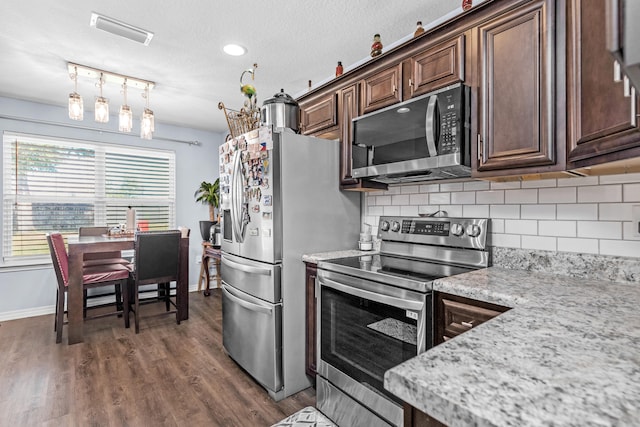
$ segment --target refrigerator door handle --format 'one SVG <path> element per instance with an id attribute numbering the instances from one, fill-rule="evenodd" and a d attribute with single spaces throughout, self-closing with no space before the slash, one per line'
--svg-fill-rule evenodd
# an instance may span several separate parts
<path id="1" fill-rule="evenodd" d="M 257 274 L 261 275 L 270 276 L 271 274 L 271 270 L 266 268 L 255 267 L 246 265 L 232 261 L 224 257 L 222 257 L 221 261 L 223 265 L 225 265 L 230 268 L 252 274 Z"/>
<path id="2" fill-rule="evenodd" d="M 273 309 L 270 307 L 257 304 L 247 301 L 233 294 L 229 287 L 222 283 L 222 290 L 228 298 L 237 304 L 251 311 L 262 313 L 272 316 Z"/>
<path id="3" fill-rule="evenodd" d="M 243 241 L 241 233 L 240 222 L 241 220 L 240 215 L 241 215 L 239 207 L 241 207 L 242 199 L 242 184 L 243 180 L 241 174 L 241 154 L 239 150 L 235 154 L 232 176 L 233 182 L 232 190 L 231 207 L 232 227 L 234 235 L 235 241 L 241 243 Z"/>

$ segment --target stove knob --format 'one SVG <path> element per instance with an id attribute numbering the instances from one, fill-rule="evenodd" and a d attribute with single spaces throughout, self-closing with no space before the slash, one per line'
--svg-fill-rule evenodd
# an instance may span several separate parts
<path id="1" fill-rule="evenodd" d="M 388 231 L 390 227 L 389 221 L 383 220 L 380 225 L 380 229 L 383 231 Z"/>
<path id="2" fill-rule="evenodd" d="M 395 232 L 401 231 L 400 230 L 400 223 L 397 221 L 392 221 L 391 226 L 391 230 Z"/>
<path id="3" fill-rule="evenodd" d="M 454 236 L 458 236 L 459 237 L 463 235 L 465 230 L 464 231 L 464 227 L 461 224 L 457 223 L 451 225 L 451 232 Z"/>
<path id="4" fill-rule="evenodd" d="M 476 237 L 480 234 L 481 230 L 481 228 L 476 224 L 468 224 L 466 228 L 466 233 L 471 237 Z"/>

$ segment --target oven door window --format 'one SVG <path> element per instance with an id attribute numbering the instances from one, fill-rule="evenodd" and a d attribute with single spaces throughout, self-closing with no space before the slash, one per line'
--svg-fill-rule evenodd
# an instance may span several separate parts
<path id="1" fill-rule="evenodd" d="M 417 355 L 417 321 L 408 317 L 406 310 L 365 299 L 326 287 L 321 287 L 321 336 L 320 349 L 321 359 L 367 387 L 375 389 L 398 403 L 402 403 L 399 399 L 385 390 L 383 386 L 384 373 L 389 369 Z"/>

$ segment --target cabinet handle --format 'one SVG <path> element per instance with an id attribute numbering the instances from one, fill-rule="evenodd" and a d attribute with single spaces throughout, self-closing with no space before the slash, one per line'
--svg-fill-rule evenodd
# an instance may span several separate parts
<path id="1" fill-rule="evenodd" d="M 614 66 L 613 73 L 614 74 L 613 81 L 616 82 L 621 82 L 622 80 L 622 74 L 621 67 L 620 63 L 616 60 L 613 65 Z"/>
<path id="2" fill-rule="evenodd" d="M 630 82 L 627 76 L 625 75 L 623 79 L 624 91 L 624 96 L 626 97 L 630 97 L 631 95 L 631 87 Z"/>
<path id="3" fill-rule="evenodd" d="M 469 328 L 473 328 L 473 322 L 475 322 L 475 320 L 472 320 L 468 322 L 461 322 L 462 325 Z"/>
<path id="4" fill-rule="evenodd" d="M 631 119 L 630 121 L 631 125 L 635 127 L 637 124 L 637 117 L 636 104 L 637 106 L 636 97 L 636 92 L 635 87 L 632 86 L 630 90 L 630 98 L 631 106 L 630 104 L 631 115 Z"/>
<path id="5" fill-rule="evenodd" d="M 480 163 L 482 156 L 482 145 L 481 136 L 478 132 L 477 137 L 477 159 Z"/>
<path id="6" fill-rule="evenodd" d="M 413 82 L 411 78 L 409 80 L 409 87 L 413 88 Z"/>
<path id="7" fill-rule="evenodd" d="M 395 83 L 394 82 L 393 89 L 393 94 L 395 95 L 397 92 L 397 87 Z"/>

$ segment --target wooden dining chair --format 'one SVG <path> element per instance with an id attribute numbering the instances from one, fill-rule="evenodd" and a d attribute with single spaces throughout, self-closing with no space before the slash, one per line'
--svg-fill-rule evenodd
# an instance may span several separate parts
<path id="1" fill-rule="evenodd" d="M 175 313 L 177 324 L 180 324 L 180 318 L 181 314 L 177 302 L 177 292 L 172 295 L 170 284 L 178 281 L 180 265 L 180 251 L 181 231 L 177 230 L 163 231 L 140 232 L 136 234 L 134 253 L 134 267 L 129 279 L 130 302 L 132 306 L 130 310 L 134 312 L 135 320 L 135 332 L 139 334 L 140 306 L 144 303 L 163 301 L 167 311 L 159 314 Z M 159 298 L 148 299 L 141 302 L 140 295 L 140 286 L 157 284 Z M 173 306 L 174 310 L 169 309 Z"/>
<path id="2" fill-rule="evenodd" d="M 129 326 L 128 317 L 129 299 L 128 301 L 127 283 L 130 271 L 127 267 L 116 263 L 87 267 L 83 267 L 82 283 L 84 293 L 87 289 L 108 286 L 116 286 L 123 297 L 123 304 L 119 307 L 116 303 L 116 311 L 103 312 L 90 317 L 86 315 L 86 298 L 84 302 L 85 319 L 92 319 L 112 315 L 124 314 L 125 322 L 125 328 Z M 57 281 L 57 288 L 54 331 L 56 331 L 56 343 L 60 343 L 62 339 L 62 328 L 65 323 L 64 318 L 65 297 L 67 293 L 69 284 L 69 273 L 68 256 L 63 237 L 60 233 L 51 233 L 46 235 Z"/>

